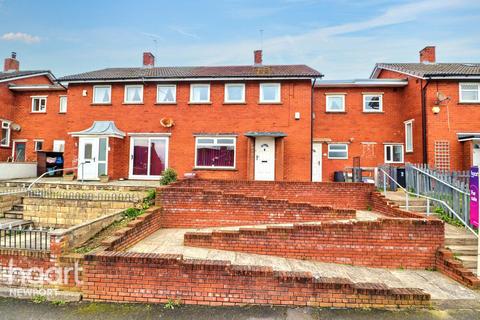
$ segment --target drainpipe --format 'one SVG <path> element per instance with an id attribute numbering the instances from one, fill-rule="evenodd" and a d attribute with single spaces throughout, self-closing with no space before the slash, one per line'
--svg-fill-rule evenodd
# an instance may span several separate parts
<path id="1" fill-rule="evenodd" d="M 429 83 L 429 82 L 426 78 L 425 83 L 425 85 L 423 85 L 423 79 L 420 80 L 421 88 L 421 97 L 422 125 L 422 129 L 423 159 L 423 163 L 428 164 L 428 149 L 427 142 L 428 144 L 427 127 L 427 109 L 426 111 L 427 105 L 427 97 L 426 99 L 427 87 Z"/>
<path id="2" fill-rule="evenodd" d="M 310 108 L 312 109 L 310 110 L 311 116 L 311 123 L 310 142 L 310 181 L 314 180 L 313 179 L 313 169 L 312 171 L 313 163 L 313 146 L 314 126 L 314 89 L 317 78 L 314 78 L 313 83 L 312 81 L 311 100 L 311 104 Z"/>

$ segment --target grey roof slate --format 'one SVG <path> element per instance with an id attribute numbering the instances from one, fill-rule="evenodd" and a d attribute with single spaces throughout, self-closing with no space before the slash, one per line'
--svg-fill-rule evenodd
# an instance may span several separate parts
<path id="1" fill-rule="evenodd" d="M 0 80 L 5 80 L 18 77 L 25 76 L 33 75 L 43 73 L 50 73 L 50 71 L 46 70 L 31 70 L 30 71 L 26 71 L 6 72 L 0 72 Z"/>
<path id="2" fill-rule="evenodd" d="M 59 81 L 76 81 L 115 80 L 123 80 L 157 78 L 162 78 L 167 79 L 172 78 L 214 78 L 257 77 L 261 78 L 276 77 L 319 77 L 323 76 L 321 73 L 305 65 L 264 65 L 260 66 L 210 66 L 188 67 L 165 67 L 143 68 L 110 68 L 66 76 L 59 79 Z"/>
<path id="3" fill-rule="evenodd" d="M 437 77 L 448 76 L 452 77 L 459 76 L 480 76 L 480 63 L 377 63 L 375 68 L 381 68 L 393 70 L 421 77 Z"/>

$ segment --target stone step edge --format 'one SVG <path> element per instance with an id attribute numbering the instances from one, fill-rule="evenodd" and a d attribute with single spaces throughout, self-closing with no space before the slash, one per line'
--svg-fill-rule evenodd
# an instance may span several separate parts
<path id="1" fill-rule="evenodd" d="M 25 300 L 32 300 L 40 296 L 45 298 L 48 302 L 56 302 L 60 301 L 65 302 L 78 302 L 82 300 L 82 293 L 80 292 L 59 290 L 51 288 L 25 287 L 16 287 L 0 286 L 0 297 L 5 298 L 13 298 Z"/>

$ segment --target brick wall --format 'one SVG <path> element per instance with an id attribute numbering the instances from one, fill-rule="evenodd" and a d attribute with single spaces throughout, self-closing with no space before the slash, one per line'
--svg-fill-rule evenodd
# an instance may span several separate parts
<path id="1" fill-rule="evenodd" d="M 355 284 L 346 279 L 330 278 L 314 278 L 310 273 L 276 272 L 270 268 L 249 266 L 236 266 L 224 261 L 189 260 L 177 255 L 104 252 L 98 254 L 85 256 L 84 270 L 85 280 L 83 291 L 85 300 L 103 301 L 165 303 L 170 299 L 179 300 L 185 304 L 195 304 L 215 306 L 226 306 L 251 304 L 262 305 L 344 307 L 405 307 L 415 305 L 425 306 L 429 304 L 430 296 L 419 289 L 393 289 L 377 284 Z"/>
<path id="2" fill-rule="evenodd" d="M 295 225 L 291 227 L 268 227 L 264 229 L 241 229 L 237 231 L 217 231 L 210 233 L 185 233 L 185 245 L 190 246 L 277 256 L 300 259 L 374 267 L 389 268 L 401 268 L 422 269 L 435 267 L 435 253 L 443 245 L 444 237 L 444 224 L 439 220 L 389 219 L 383 219 L 376 221 L 349 222 L 345 223 L 329 222 L 316 225 Z"/>
<path id="3" fill-rule="evenodd" d="M 350 209 L 336 209 L 326 206 L 319 206 L 298 202 L 290 202 L 286 200 L 265 199 L 261 196 L 246 196 L 241 193 L 230 193 L 212 190 L 205 190 L 201 188 L 185 187 L 172 187 L 162 189 L 157 192 L 157 205 L 162 206 L 161 225 L 166 228 L 179 228 L 246 225 L 258 224 L 285 223 L 312 221 L 324 221 L 344 219 L 350 219 L 355 217 L 355 211 Z"/>
<path id="4" fill-rule="evenodd" d="M 476 277 L 471 271 L 463 267 L 462 263 L 454 257 L 453 253 L 449 250 L 444 248 L 437 251 L 436 258 L 436 269 L 440 272 L 453 279 L 469 287 L 476 289 L 480 289 L 480 278 Z"/>
<path id="5" fill-rule="evenodd" d="M 1 195 L 0 198 L 0 218 L 3 217 L 4 213 L 7 211 L 11 210 L 13 205 L 21 203 L 21 197 L 17 195 Z"/>

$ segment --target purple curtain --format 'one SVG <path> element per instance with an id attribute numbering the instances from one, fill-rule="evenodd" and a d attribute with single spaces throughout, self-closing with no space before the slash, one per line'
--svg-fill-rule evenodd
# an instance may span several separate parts
<path id="1" fill-rule="evenodd" d="M 150 169 L 150 175 L 161 175 L 162 173 L 165 169 L 165 157 L 166 153 L 165 146 L 165 141 L 163 140 L 152 140 L 151 142 L 151 146 Z"/>
<path id="2" fill-rule="evenodd" d="M 133 174 L 136 175 L 147 175 L 148 157 L 148 146 L 139 146 L 135 145 L 134 148 L 133 170 Z"/>
<path id="3" fill-rule="evenodd" d="M 197 149 L 197 166 L 202 166 L 225 167 L 234 167 L 234 147 L 220 146 L 222 147 L 201 147 Z"/>

